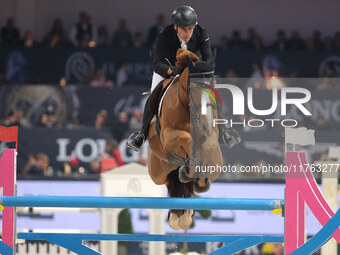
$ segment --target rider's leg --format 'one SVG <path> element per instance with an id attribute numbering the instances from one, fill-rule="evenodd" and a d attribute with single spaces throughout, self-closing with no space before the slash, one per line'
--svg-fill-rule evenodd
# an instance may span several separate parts
<path id="1" fill-rule="evenodd" d="M 151 87 L 151 93 L 161 81 L 165 79 L 160 75 L 155 72 L 153 72 L 152 82 Z"/>
<path id="2" fill-rule="evenodd" d="M 127 141 L 127 146 L 135 150 L 135 151 L 139 151 L 147 138 L 149 131 L 151 121 L 153 117 L 153 116 L 149 103 L 149 99 L 148 99 L 145 104 L 143 118 L 143 124 L 141 130 L 130 135 L 130 136 Z"/>
<path id="3" fill-rule="evenodd" d="M 130 135 L 130 137 L 128 138 L 126 143 L 128 147 L 129 147 L 136 151 L 139 151 L 147 138 L 149 131 L 151 121 L 154 115 L 151 110 L 150 100 L 148 99 L 145 104 L 143 118 L 143 123 L 142 128 L 141 130 Z M 154 72 L 152 80 L 151 93 L 153 90 L 159 83 L 161 81 L 164 79 L 163 77 Z"/>

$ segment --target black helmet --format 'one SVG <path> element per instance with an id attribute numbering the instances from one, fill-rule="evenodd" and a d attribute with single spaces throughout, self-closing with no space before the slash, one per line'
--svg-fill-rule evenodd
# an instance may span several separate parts
<path id="1" fill-rule="evenodd" d="M 197 15 L 193 8 L 189 6 L 180 6 L 175 9 L 172 14 L 172 21 L 176 26 L 181 27 L 189 27 L 197 25 L 198 21 Z"/>

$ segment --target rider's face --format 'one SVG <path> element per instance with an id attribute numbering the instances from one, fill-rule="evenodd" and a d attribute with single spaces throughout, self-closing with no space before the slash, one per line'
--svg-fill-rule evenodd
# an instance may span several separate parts
<path id="1" fill-rule="evenodd" d="M 176 29 L 178 34 L 182 40 L 185 40 L 183 41 L 188 42 L 190 39 L 192 37 L 195 26 L 189 27 L 179 27 L 175 26 L 175 30 Z"/>

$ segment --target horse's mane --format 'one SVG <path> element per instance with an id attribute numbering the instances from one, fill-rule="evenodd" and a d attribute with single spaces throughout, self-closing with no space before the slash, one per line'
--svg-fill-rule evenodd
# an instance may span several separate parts
<path id="1" fill-rule="evenodd" d="M 176 62 L 175 64 L 177 68 L 182 68 L 186 67 L 186 56 L 190 56 L 188 57 L 194 62 L 198 61 L 199 59 L 199 57 L 197 55 L 190 51 L 185 49 L 180 48 L 177 50 L 176 57 Z"/>

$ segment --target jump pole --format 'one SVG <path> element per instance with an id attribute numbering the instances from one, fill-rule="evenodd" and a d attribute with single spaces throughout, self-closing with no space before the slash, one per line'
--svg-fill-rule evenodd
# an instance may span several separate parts
<path id="1" fill-rule="evenodd" d="M 284 201 L 280 199 L 259 199 L 233 198 L 189 198 L 143 197 L 105 197 L 59 196 L 3 196 L 0 200 L 0 204 L 6 207 L 56 207 L 91 208 L 128 208 L 151 209 L 186 209 L 205 210 L 209 209 L 218 210 L 255 210 L 270 211 L 282 208 L 282 206 Z"/>

